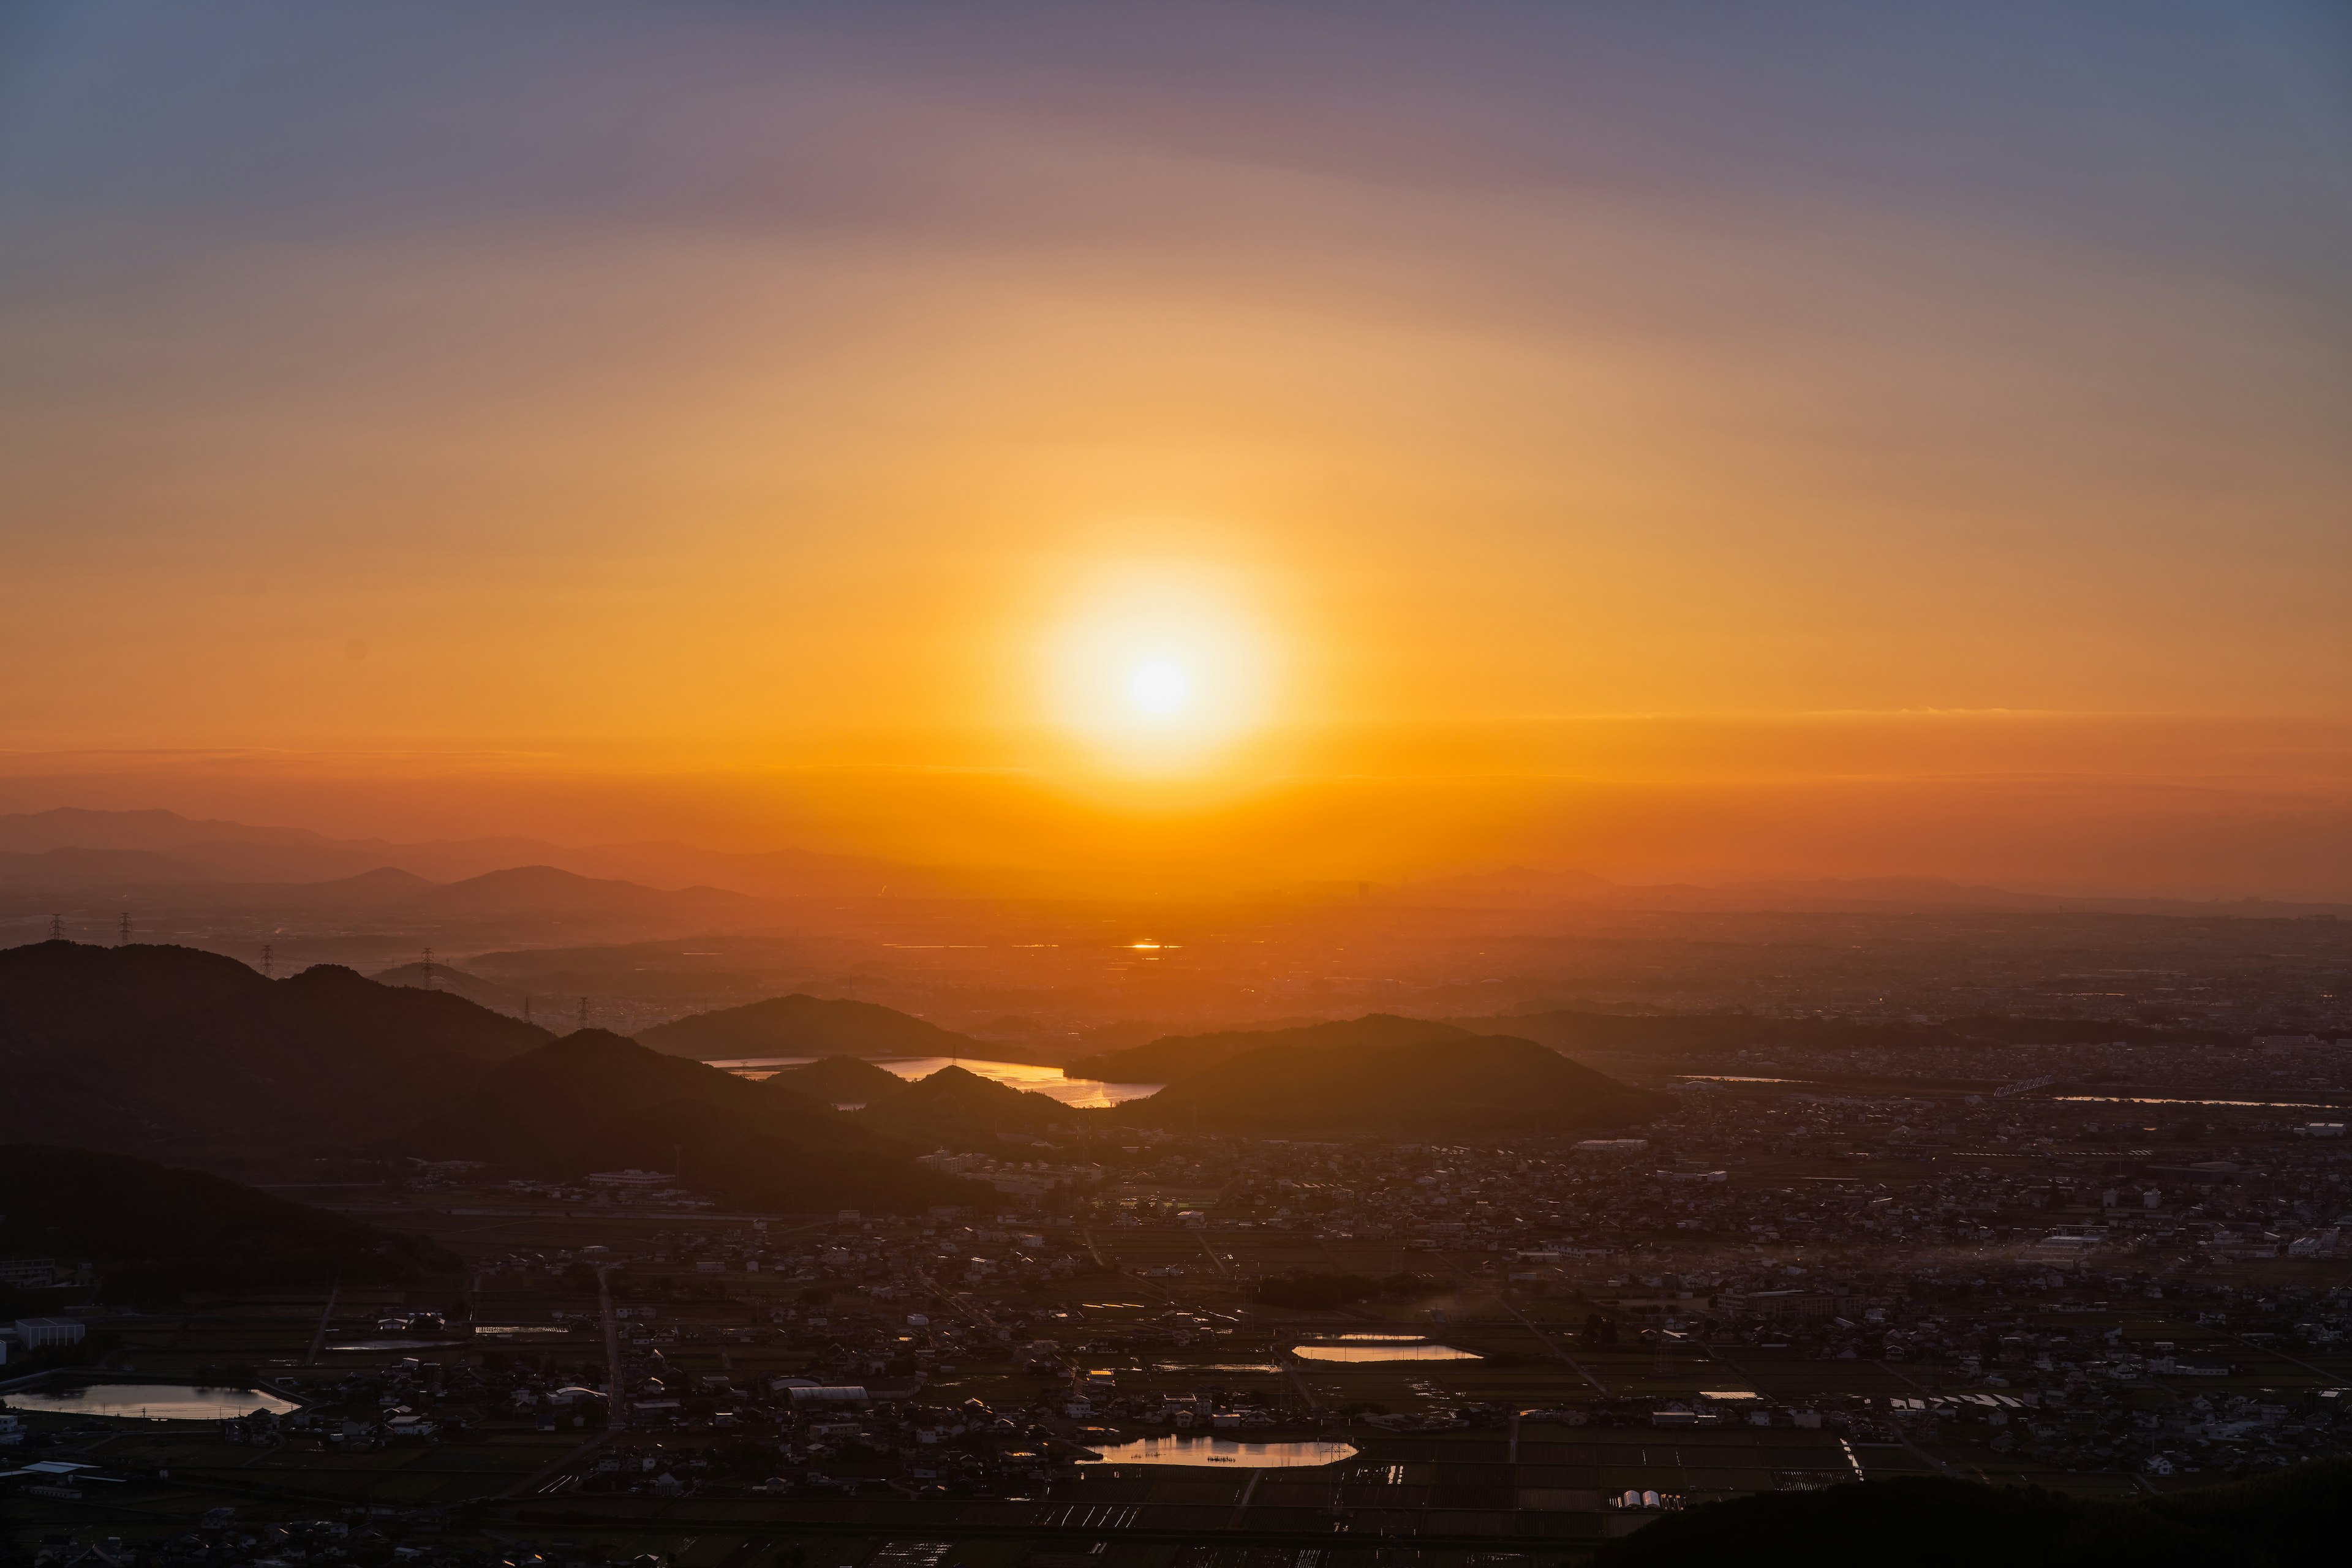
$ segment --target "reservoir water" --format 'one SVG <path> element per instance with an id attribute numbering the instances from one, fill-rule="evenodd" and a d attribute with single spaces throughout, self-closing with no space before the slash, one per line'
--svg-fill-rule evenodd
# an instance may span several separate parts
<path id="1" fill-rule="evenodd" d="M 982 1077 L 1024 1091 L 1042 1093 L 1074 1108 L 1103 1108 L 1155 1093 L 1165 1085 L 1154 1083 L 1118 1083 L 1065 1077 L 1059 1068 L 1041 1065 L 940 1057 L 873 1059 L 873 1064 L 911 1082 L 953 1064 Z M 763 1079 L 782 1068 L 804 1065 L 818 1058 L 804 1057 L 713 1059 L 708 1064 L 748 1079 Z"/>
<path id="2" fill-rule="evenodd" d="M 1292 1352 L 1302 1360 L 1349 1363 L 1457 1361 L 1481 1359 L 1477 1354 L 1444 1344 L 1384 1342 L 1377 1343 L 1312 1343 L 1295 1346 Z"/>
<path id="3" fill-rule="evenodd" d="M 1358 1449 L 1347 1441 L 1318 1440 L 1253 1442 L 1220 1437 L 1181 1435 L 1146 1437 L 1121 1444 L 1100 1446 L 1090 1450 L 1100 1457 L 1080 1461 L 1084 1465 L 1202 1466 L 1227 1465 L 1248 1468 L 1311 1467 L 1330 1464 L 1353 1457 Z"/>
<path id="4" fill-rule="evenodd" d="M 22 1411 L 79 1415 L 194 1420 L 222 1419 L 264 1411 L 283 1415 L 299 1407 L 294 1401 L 252 1388 L 155 1384 L 115 1383 L 58 1384 L 13 1390 L 5 1396 L 6 1403 Z"/>

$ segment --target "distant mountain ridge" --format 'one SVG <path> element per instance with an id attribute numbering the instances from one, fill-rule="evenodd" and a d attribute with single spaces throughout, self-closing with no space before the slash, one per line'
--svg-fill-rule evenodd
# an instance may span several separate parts
<path id="1" fill-rule="evenodd" d="M 635 882 L 656 889 L 703 888 L 758 898 L 1088 896 L 1082 878 L 1008 868 L 980 869 L 924 866 L 874 857 L 798 849 L 738 852 L 661 841 L 572 847 L 520 836 L 404 843 L 380 838 L 338 838 L 307 829 L 190 818 L 167 810 L 104 811 L 63 807 L 37 813 L 0 814 L 0 890 L 109 887 L 123 882 L 331 884 L 389 868 L 434 882 L 455 883 L 500 871 L 541 865 L 591 879 Z M 1921 875 L 1827 879 L 1746 879 L 1716 883 L 1624 884 L 1576 869 L 1541 869 L 1521 866 L 1376 888 L 1367 896 L 1391 907 L 1509 909 L 1596 908 L 1765 912 L 1854 912 L 1954 911 L 2278 916 L 2352 912 L 2352 902 L 2034 893 Z M 91 858 L 41 858 L 62 850 L 89 852 Z M 1343 884 L 1351 900 L 1360 884 Z"/>
<path id="2" fill-rule="evenodd" d="M 405 844 L 380 838 L 341 839 L 306 829 L 194 819 L 167 810 L 103 811 L 63 807 L 38 813 L 0 814 L 0 886 L 11 886 L 12 857 L 37 857 L 60 850 L 127 852 L 158 857 L 151 862 L 122 861 L 100 879 L 110 881 L 139 868 L 157 880 L 330 884 L 389 867 L 431 882 L 450 883 L 519 868 L 547 866 L 584 878 L 677 887 L 703 886 L 753 898 L 877 896 L 887 893 L 948 896 L 1009 889 L 1022 881 L 1015 874 L 927 868 L 876 858 L 794 849 L 744 853 L 709 850 L 673 842 L 575 847 L 514 836 Z"/>
<path id="3" fill-rule="evenodd" d="M 1734 912 L 1954 912 L 2284 916 L 2352 912 L 2352 903 L 2301 902 L 2256 899 L 2204 900 L 2165 897 L 2066 895 L 2023 892 L 1929 876 L 1887 876 L 1843 879 L 1732 880 L 1716 884 L 1630 884 L 1614 882 L 1580 870 L 1547 871 L 1517 866 L 1498 871 L 1437 878 L 1383 889 L 1377 895 L 1383 903 L 1405 908 L 1559 909 L 1580 908 Z"/>
<path id="4" fill-rule="evenodd" d="M 882 1005 L 852 1000 L 822 998 L 799 993 L 689 1016 L 642 1031 L 635 1038 L 654 1050 L 706 1061 L 761 1057 L 948 1057 L 996 1058 L 997 1048 Z"/>

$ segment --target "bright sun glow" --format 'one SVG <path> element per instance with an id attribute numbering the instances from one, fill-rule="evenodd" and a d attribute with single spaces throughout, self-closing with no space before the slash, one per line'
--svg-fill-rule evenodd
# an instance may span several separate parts
<path id="1" fill-rule="evenodd" d="M 1265 720 L 1270 664 L 1266 640 L 1235 605 L 1234 596 L 1181 571 L 1138 570 L 1082 589 L 1079 606 L 1047 641 L 1046 673 L 1055 719 L 1115 771 L 1195 772 Z"/>
<path id="2" fill-rule="evenodd" d="M 1161 659 L 1149 662 L 1137 668 L 1129 683 L 1130 695 L 1137 706 L 1150 712 L 1164 714 L 1172 713 L 1183 704 L 1190 684 L 1182 668 L 1171 661 Z"/>

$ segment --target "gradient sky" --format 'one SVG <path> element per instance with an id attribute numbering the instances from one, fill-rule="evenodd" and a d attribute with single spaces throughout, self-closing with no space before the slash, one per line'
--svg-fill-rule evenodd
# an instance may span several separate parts
<path id="1" fill-rule="evenodd" d="M 2335 4 L 1029 5 L 76 4 L 0 5 L 0 530 L 5 801 L 216 805 L 221 778 L 318 779 L 436 801 L 416 826 L 513 829 L 553 798 L 479 783 L 504 771 L 611 784 L 580 830 L 876 848 L 998 862 L 1122 853 L 1116 817 L 1186 853 L 1278 795 L 1225 849 L 1260 858 L 1273 820 L 1340 821 L 1298 869 L 1338 875 L 1525 858 L 1654 872 L 1921 869 L 2029 877 L 2073 824 L 2191 800 L 2106 857 L 2043 878 L 2211 890 L 2352 890 L 2352 19 Z M 1172 584 L 1247 634 L 1254 724 L 1188 780 L 1137 794 L 1058 722 L 1055 651 L 1141 584 Z M 1612 841 L 1591 790 L 1683 792 L 1675 826 Z M 2181 842 L 2179 812 L 2288 823 L 2243 857 Z M 1888 802 L 1868 854 L 1831 852 L 1859 780 Z M 1977 858 L 1956 852 L 1952 822 L 2013 822 Z M 1777 826 L 1719 803 L 1739 788 L 1774 791 Z M 1318 788 L 1385 804 L 1316 816 Z"/>

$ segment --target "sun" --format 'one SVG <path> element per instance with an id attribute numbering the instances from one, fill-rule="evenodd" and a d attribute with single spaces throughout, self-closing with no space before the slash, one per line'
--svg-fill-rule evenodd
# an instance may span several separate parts
<path id="1" fill-rule="evenodd" d="M 1055 721 L 1092 752 L 1097 764 L 1118 771 L 1160 773 L 1197 771 L 1265 722 L 1269 707 L 1272 664 L 1270 640 L 1235 595 L 1193 574 L 1137 569 L 1086 585 L 1045 643 L 1045 684 Z"/>
<path id="2" fill-rule="evenodd" d="M 1191 683 L 1182 667 L 1170 659 L 1160 658 L 1149 661 L 1136 669 L 1129 682 L 1129 695 L 1135 705 L 1150 714 L 1173 714 L 1182 707 L 1190 692 Z"/>

